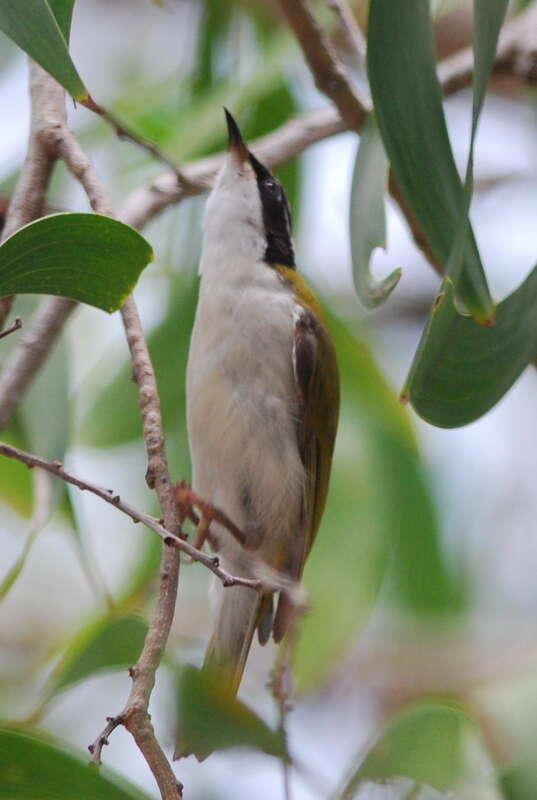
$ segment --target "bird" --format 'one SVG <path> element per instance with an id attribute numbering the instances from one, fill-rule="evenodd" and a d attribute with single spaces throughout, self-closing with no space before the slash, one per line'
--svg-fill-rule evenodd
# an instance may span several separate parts
<path id="1" fill-rule="evenodd" d="M 250 152 L 233 117 L 225 108 L 229 147 L 204 211 L 199 294 L 188 359 L 186 385 L 188 439 L 192 465 L 192 490 L 225 513 L 243 533 L 247 546 L 240 545 L 220 523 L 211 522 L 208 539 L 222 566 L 235 576 L 255 577 L 259 562 L 292 581 L 299 581 L 325 507 L 339 412 L 339 373 L 334 347 L 320 303 L 296 269 L 290 208 L 282 183 Z M 216 581 L 214 601 L 214 627 L 202 668 L 213 671 L 233 696 L 237 692 L 255 632 L 261 644 L 283 640 L 293 617 L 293 603 L 286 591 L 260 593 L 246 586 L 224 587 Z"/>

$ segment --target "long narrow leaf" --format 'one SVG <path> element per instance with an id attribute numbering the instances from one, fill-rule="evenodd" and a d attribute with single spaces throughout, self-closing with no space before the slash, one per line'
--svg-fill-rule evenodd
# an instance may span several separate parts
<path id="1" fill-rule="evenodd" d="M 498 38 L 509 0 L 474 0 L 474 61 L 472 122 L 469 152 L 459 221 L 451 255 L 448 264 L 446 272 L 457 288 L 458 279 L 463 266 L 464 254 L 469 226 L 468 216 L 473 190 L 474 152 L 476 133 L 495 56 Z"/>
<path id="2" fill-rule="evenodd" d="M 461 316 L 456 310 L 452 283 L 446 281 L 426 330 L 422 346 L 418 351 L 405 392 L 409 397 L 417 413 L 432 424 L 442 427 L 457 427 L 470 423 L 490 410 L 503 396 L 513 384 L 527 365 L 537 356 L 537 321 L 535 315 L 537 300 L 537 266 L 520 287 L 498 305 L 496 324 L 492 329 L 479 326 L 469 316 Z"/>
<path id="3" fill-rule="evenodd" d="M 73 10 L 74 4 L 74 0 L 48 0 L 48 4 L 57 21 L 59 27 L 66 42 L 69 43 L 71 24 Z"/>
<path id="4" fill-rule="evenodd" d="M 55 16 L 46 0 L 24 0 L 24 3 L 17 3 L 12 0 L 0 0 L 0 29 L 48 72 L 77 100 L 82 101 L 88 97 L 88 93 L 69 55 L 66 41 L 72 8 L 66 0 L 53 0 Z"/>
<path id="5" fill-rule="evenodd" d="M 401 268 L 397 269 L 384 279 L 379 281 L 374 278 L 370 270 L 370 262 L 373 251 L 379 247 L 386 248 L 386 231 L 385 198 L 389 165 L 373 112 L 368 118 L 361 132 L 360 141 L 353 174 L 350 207 L 350 238 L 354 283 L 359 298 L 366 308 L 374 308 L 387 298 L 398 283 L 401 276 Z"/>
<path id="6" fill-rule="evenodd" d="M 463 189 L 454 162 L 442 107 L 442 97 L 436 74 L 436 65 L 428 0 L 372 0 L 369 15 L 368 42 L 368 64 L 371 89 L 380 130 L 394 174 L 437 259 L 446 271 L 460 217 Z M 469 310 L 480 323 L 494 318 L 494 308 L 473 234 L 469 226 L 465 238 L 464 261 L 458 291 Z"/>
<path id="7" fill-rule="evenodd" d="M 94 621 L 77 633 L 52 675 L 49 687 L 49 696 L 74 684 L 94 674 L 107 670 L 125 668 L 135 663 L 141 650 L 147 630 L 147 624 L 140 616 L 133 615 L 117 618 L 112 615 Z"/>

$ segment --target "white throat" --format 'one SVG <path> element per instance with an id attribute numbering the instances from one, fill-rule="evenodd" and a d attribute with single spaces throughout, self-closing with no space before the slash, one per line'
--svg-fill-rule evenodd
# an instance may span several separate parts
<path id="1" fill-rule="evenodd" d="M 199 272 L 205 274 L 208 270 L 223 268 L 237 260 L 247 260 L 251 263 L 262 260 L 266 249 L 266 239 L 263 221 L 261 200 L 259 194 L 255 173 L 249 163 L 239 165 L 232 154 L 228 154 L 207 202 L 203 222 L 203 247 Z"/>

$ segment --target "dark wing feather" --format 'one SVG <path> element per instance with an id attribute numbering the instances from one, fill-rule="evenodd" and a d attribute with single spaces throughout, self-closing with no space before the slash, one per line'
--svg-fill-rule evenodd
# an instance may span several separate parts
<path id="1" fill-rule="evenodd" d="M 301 458 L 305 468 L 306 478 L 304 488 L 301 525 L 291 549 L 287 568 L 291 577 L 300 579 L 306 558 L 312 546 L 325 506 L 339 411 L 339 377 L 336 358 L 329 334 L 317 315 L 308 308 L 300 306 L 295 323 L 293 351 L 293 365 L 298 398 L 297 439 Z M 274 641 L 281 641 L 294 614 L 293 602 L 283 592 L 280 597 L 273 627 Z"/>
<path id="2" fill-rule="evenodd" d="M 295 324 L 293 358 L 293 363 L 299 401 L 299 417 L 297 425 L 297 435 L 300 453 L 307 475 L 304 496 L 304 511 L 305 533 L 304 549 L 297 577 L 301 574 L 304 561 L 311 547 L 322 517 L 326 500 L 339 410 L 339 377 L 336 358 L 330 337 L 320 318 L 311 310 L 301 306 Z"/>

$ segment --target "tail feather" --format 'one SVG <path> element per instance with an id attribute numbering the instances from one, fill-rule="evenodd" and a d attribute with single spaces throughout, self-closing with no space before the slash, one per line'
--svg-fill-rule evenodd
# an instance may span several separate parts
<path id="1" fill-rule="evenodd" d="M 242 676 L 254 633 L 258 624 L 263 601 L 259 594 L 247 587 L 237 586 L 224 589 L 218 614 L 214 624 L 214 632 L 208 645 L 203 668 L 221 675 L 231 693 L 236 695 Z"/>
<path id="2" fill-rule="evenodd" d="M 272 629 L 274 616 L 273 605 L 273 598 L 272 594 L 265 594 L 262 599 L 258 614 L 258 622 L 257 626 L 258 638 L 260 644 L 265 645 L 269 640 Z"/>

